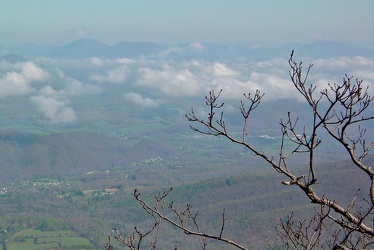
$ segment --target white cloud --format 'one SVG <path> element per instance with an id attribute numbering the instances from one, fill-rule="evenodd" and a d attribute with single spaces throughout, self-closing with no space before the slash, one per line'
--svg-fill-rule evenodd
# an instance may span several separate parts
<path id="1" fill-rule="evenodd" d="M 37 81 L 44 80 L 46 77 L 47 79 L 48 74 L 38 67 L 32 62 L 21 63 L 21 74 L 22 74 L 30 81 Z"/>
<path id="2" fill-rule="evenodd" d="M 45 115 L 51 122 L 56 123 L 66 123 L 75 121 L 77 118 L 76 114 L 73 108 L 69 105 L 70 99 L 75 96 L 90 95 L 94 95 L 100 93 L 100 88 L 96 86 L 88 84 L 83 83 L 80 81 L 70 77 L 66 76 L 64 72 L 57 68 L 56 70 L 58 79 L 64 84 L 63 88 L 57 91 L 53 87 L 49 85 L 45 86 L 39 90 L 37 94 L 30 97 L 31 102 L 36 105 L 37 109 Z"/>
<path id="3" fill-rule="evenodd" d="M 119 64 L 134 64 L 135 62 L 135 60 L 127 58 L 118 58 L 120 59 L 115 59 L 115 62 Z"/>
<path id="4" fill-rule="evenodd" d="M 287 99 L 285 98 L 295 99 L 299 99 L 297 93 L 296 95 L 296 90 L 290 80 L 276 75 L 265 73 L 253 72 L 250 77 L 251 84 L 253 87 L 251 91 L 254 93 L 256 89 L 259 89 L 261 92 L 267 94 L 264 100 Z"/>
<path id="5" fill-rule="evenodd" d="M 74 96 L 79 95 L 79 96 L 86 95 L 95 95 L 101 92 L 101 89 L 98 87 L 93 85 L 87 84 L 85 84 L 75 79 L 71 79 L 67 82 L 66 86 L 66 90 L 70 96 Z"/>
<path id="6" fill-rule="evenodd" d="M 212 66 L 212 73 L 216 76 L 220 77 L 233 76 L 238 75 L 240 74 L 236 71 L 232 69 L 226 65 L 225 64 L 216 62 Z"/>
<path id="7" fill-rule="evenodd" d="M 287 58 L 278 58 L 260 62 L 242 61 L 218 61 L 212 62 L 198 59 L 184 60 L 178 60 L 158 58 L 153 55 L 149 58 L 145 57 L 134 59 L 123 58 L 114 60 L 94 58 L 78 60 L 39 59 L 37 65 L 31 62 L 15 64 L 0 62 L 0 97 L 11 96 L 27 96 L 46 117 L 53 122 L 70 122 L 76 120 L 79 115 L 75 112 L 72 104 L 75 97 L 86 95 L 95 95 L 113 88 L 100 83 L 126 83 L 131 93 L 119 93 L 121 97 L 125 96 L 127 100 L 141 107 L 156 107 L 162 105 L 169 98 L 205 97 L 212 88 L 217 91 L 223 88 L 222 99 L 243 99 L 243 93 L 253 93 L 258 88 L 265 94 L 264 101 L 289 98 L 301 101 L 301 96 L 294 87 L 289 76 L 289 67 Z M 308 84 L 312 83 L 319 89 L 327 87 L 328 83 L 341 83 L 344 75 L 356 77 L 363 80 L 365 84 L 370 86 L 369 92 L 374 94 L 374 59 L 363 57 L 343 57 L 337 58 L 304 61 L 304 73 L 309 63 L 314 64 L 308 79 Z M 139 93 L 152 93 L 152 98 L 145 96 Z M 33 81 L 38 83 L 33 85 Z"/>
<path id="8" fill-rule="evenodd" d="M 90 78 L 90 79 L 100 83 L 124 83 L 127 79 L 128 75 L 130 74 L 130 70 L 129 69 L 126 65 L 123 65 L 114 69 L 110 70 L 103 75 L 101 74 L 93 74 Z"/>
<path id="9" fill-rule="evenodd" d="M 73 109 L 73 108 L 69 107 L 67 103 L 65 101 L 57 99 L 51 96 L 37 95 L 38 96 L 33 96 L 29 99 L 35 104 L 36 104 L 38 110 L 41 112 L 54 123 L 65 123 L 74 121 L 77 118 Z M 44 92 L 50 92 L 50 88 L 49 90 L 45 90 Z"/>
<path id="10" fill-rule="evenodd" d="M 348 69 L 351 67 L 357 68 L 358 67 L 370 68 L 374 68 L 373 61 L 373 59 L 359 56 L 355 57 L 342 57 L 326 59 L 318 59 L 313 62 L 314 66 L 318 68 L 325 68 L 330 70 L 335 69 Z"/>
<path id="11" fill-rule="evenodd" d="M 185 49 L 176 46 L 172 46 L 174 47 L 171 47 L 165 50 L 160 52 L 158 55 L 159 57 L 164 58 L 170 56 L 172 54 L 183 54 L 184 50 Z"/>
<path id="12" fill-rule="evenodd" d="M 218 62 L 212 63 L 202 61 L 193 60 L 185 62 L 163 62 L 158 65 L 159 69 L 148 67 L 139 69 L 138 80 L 137 84 L 143 87 L 160 90 L 164 95 L 189 97 L 196 96 L 205 96 L 210 89 L 224 89 L 226 98 L 240 98 L 243 92 L 247 92 L 249 90 L 253 90 L 253 86 L 257 84 L 250 81 L 250 77 L 243 74 L 238 70 L 231 67 L 223 63 Z"/>
<path id="13" fill-rule="evenodd" d="M 327 59 L 322 60 L 320 59 L 313 62 L 314 66 L 311 72 L 311 82 L 316 81 L 316 86 L 320 86 L 326 88 L 328 83 L 336 83 L 341 84 L 345 75 L 349 77 L 353 77 L 352 81 L 359 80 L 363 80 L 364 86 L 369 86 L 369 92 L 372 96 L 374 93 L 374 58 L 358 57 L 343 57 Z"/>
<path id="14" fill-rule="evenodd" d="M 139 68 L 139 74 L 138 85 L 159 90 L 164 94 L 171 96 L 195 96 L 200 92 L 199 79 L 188 69 L 177 69 L 170 65 L 164 65 L 164 67 L 160 70 L 149 68 Z"/>
<path id="15" fill-rule="evenodd" d="M 160 100 L 157 100 L 145 97 L 138 93 L 130 92 L 132 93 L 129 93 L 125 94 L 125 98 L 129 100 L 131 102 L 139 106 L 145 107 L 147 108 L 158 107 L 160 103 Z"/>
<path id="16" fill-rule="evenodd" d="M 29 82 L 26 77 L 19 73 L 15 72 L 10 72 L 0 79 L 0 95 L 1 97 L 12 96 L 25 95 L 29 93 L 30 93 L 32 88 L 30 87 Z"/>
<path id="17" fill-rule="evenodd" d="M 97 86 L 90 84 L 86 84 L 76 79 L 66 76 L 64 72 L 58 68 L 55 69 L 55 70 L 59 79 L 65 83 L 65 88 L 62 92 L 66 92 L 65 94 L 69 96 L 82 95 L 93 95 L 97 94 L 101 92 L 101 88 Z"/>
<path id="18" fill-rule="evenodd" d="M 190 43 L 189 46 L 190 48 L 195 50 L 200 51 L 204 49 L 203 45 L 197 42 L 192 42 L 194 43 Z"/>
<path id="19" fill-rule="evenodd" d="M 13 96 L 20 96 L 29 94 L 32 90 L 30 83 L 34 81 L 41 81 L 46 80 L 49 74 L 31 62 L 27 62 L 25 63 L 20 63 L 14 65 L 12 70 L 5 73 L 4 76 L 0 78 L 0 97 Z"/>
<path id="20" fill-rule="evenodd" d="M 89 63 L 93 65 L 94 66 L 103 66 L 104 63 L 103 63 L 102 59 L 95 57 L 91 57 L 93 58 L 89 58 L 87 59 Z"/>
<path id="21" fill-rule="evenodd" d="M 265 95 L 264 101 L 289 98 L 301 101 L 302 97 L 294 87 L 290 79 L 288 61 L 284 58 L 275 58 L 275 59 L 254 63 L 256 62 L 209 62 L 201 60 L 177 61 L 165 61 L 153 62 L 145 67 L 139 65 L 137 85 L 146 88 L 159 90 L 163 95 L 170 96 L 205 96 L 211 88 L 217 90 L 223 89 L 223 98 L 237 99 L 242 97 L 243 93 L 253 92 L 259 88 Z M 366 85 L 373 85 L 374 81 L 374 59 L 361 57 L 343 58 L 336 58 L 306 61 L 304 63 L 304 74 L 305 74 L 309 63 L 314 64 L 310 72 L 307 83 L 317 86 L 317 90 L 327 87 L 327 83 L 341 83 L 344 75 L 353 76 L 363 80 Z M 369 90 L 373 93 L 374 88 Z"/>

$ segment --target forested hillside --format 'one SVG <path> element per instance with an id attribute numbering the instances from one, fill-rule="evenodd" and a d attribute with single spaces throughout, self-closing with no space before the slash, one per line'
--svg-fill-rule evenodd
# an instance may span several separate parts
<path id="1" fill-rule="evenodd" d="M 11 180 L 23 180 L 33 178 L 39 178 L 54 177 L 62 175 L 82 174 L 91 171 L 103 171 L 108 169 L 111 165 L 116 164 L 130 167 L 132 163 L 161 155 L 177 156 L 177 152 L 168 147 L 158 140 L 152 139 L 145 139 L 132 146 L 130 146 L 119 139 L 111 138 L 92 133 L 84 132 L 78 132 L 51 134 L 39 134 L 8 132 L 2 132 L 0 135 L 0 167 L 2 174 L 0 178 L 2 181 Z"/>
<path id="2" fill-rule="evenodd" d="M 97 171 L 87 174 L 78 174 L 57 178 L 30 179 L 26 181 L 15 182 L 6 186 L 2 189 L 0 213 L 1 215 L 0 226 L 8 231 L 6 238 L 11 241 L 14 233 L 23 229 L 32 228 L 43 230 L 72 230 L 81 236 L 88 238 L 99 248 L 105 243 L 106 236 L 114 227 L 123 232 L 129 231 L 134 224 L 145 229 L 152 222 L 147 219 L 139 208 L 132 195 L 134 189 L 138 188 L 145 198 L 151 201 L 153 193 L 165 190 L 165 182 L 169 182 L 167 186 L 175 186 L 169 199 L 174 201 L 176 205 L 183 207 L 187 204 L 191 204 L 196 211 L 200 211 L 201 224 L 209 231 L 218 230 L 222 209 L 226 208 L 227 218 L 227 235 L 242 243 L 256 248 L 263 247 L 266 239 L 274 240 L 274 224 L 291 210 L 301 217 L 313 212 L 313 208 L 301 192 L 297 192 L 291 187 L 281 186 L 279 176 L 273 173 L 253 171 L 249 173 L 236 174 L 183 184 L 176 179 L 182 179 L 187 170 L 170 168 L 166 169 L 157 165 L 144 163 L 135 169 L 128 169 L 124 167 L 114 166 L 108 171 Z M 329 186 L 321 186 L 327 194 L 340 198 L 346 198 L 347 203 L 355 194 L 354 190 L 361 188 L 365 180 L 365 175 L 351 180 L 351 176 L 356 174 L 354 170 L 343 162 L 327 162 L 333 171 L 322 171 L 324 177 L 332 180 Z M 160 246 L 171 247 L 175 244 L 181 245 L 196 243 L 194 239 L 183 240 L 183 235 L 165 225 L 161 238 Z M 349 178 L 351 186 L 339 185 Z M 345 197 L 340 196 L 341 192 L 345 192 Z M 323 163 L 320 167 L 325 168 Z"/>

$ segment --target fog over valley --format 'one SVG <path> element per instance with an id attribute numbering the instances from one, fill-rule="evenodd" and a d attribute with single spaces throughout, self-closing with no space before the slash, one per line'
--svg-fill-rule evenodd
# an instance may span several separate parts
<path id="1" fill-rule="evenodd" d="M 36 119 L 51 122 L 51 124 L 71 123 L 78 122 L 85 110 L 77 106 L 76 100 L 86 97 L 111 96 L 111 100 L 118 100 L 113 105 L 130 106 L 138 110 L 168 107 L 176 104 L 181 114 L 189 111 L 188 99 L 202 98 L 211 90 L 223 90 L 222 99 L 237 100 L 242 99 L 242 94 L 252 92 L 258 89 L 265 93 L 264 102 L 288 99 L 298 101 L 301 97 L 297 94 L 289 79 L 288 57 L 293 49 L 292 45 L 275 48 L 253 48 L 249 45 L 221 44 L 207 44 L 195 43 L 175 45 L 166 45 L 136 42 L 129 43 L 123 42 L 113 46 L 108 46 L 96 40 L 79 40 L 68 45 L 54 48 L 47 51 L 42 50 L 45 46 L 28 44 L 3 48 L 0 66 L 0 98 L 4 100 L 11 98 L 21 99 L 31 106 Z M 327 42 L 320 42 L 296 46 L 295 55 L 306 64 L 314 64 L 308 80 L 319 88 L 325 88 L 327 84 L 340 82 L 345 74 L 364 81 L 366 85 L 374 85 L 373 50 L 361 48 L 346 44 Z M 93 110 L 102 105 L 99 98 L 91 103 L 89 109 Z M 324 51 L 324 53 L 311 53 L 315 51 Z M 334 50 L 328 49 L 334 46 Z M 374 90 L 370 88 L 370 94 Z"/>

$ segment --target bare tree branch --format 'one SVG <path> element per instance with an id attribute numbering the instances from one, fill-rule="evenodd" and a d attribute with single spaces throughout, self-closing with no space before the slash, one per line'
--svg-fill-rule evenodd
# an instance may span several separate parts
<path id="1" fill-rule="evenodd" d="M 337 228 L 329 237 L 328 246 L 333 249 L 365 248 L 373 244 L 374 232 L 374 226 L 369 218 L 373 216 L 374 202 L 374 172 L 370 166 L 366 165 L 363 161 L 374 145 L 374 140 L 367 141 L 365 137 L 366 129 L 361 125 L 366 122 L 374 120 L 374 116 L 368 115 L 366 111 L 374 99 L 360 80 L 353 81 L 351 77 L 345 75 L 341 84 L 329 83 L 327 88 L 320 91 L 312 84 L 307 84 L 308 78 L 313 65 L 309 65 L 304 73 L 302 62 L 295 62 L 293 50 L 288 61 L 290 68 L 289 74 L 293 85 L 309 106 L 310 117 L 312 122 L 306 126 L 299 128 L 298 123 L 298 118 L 293 118 L 291 112 L 287 113 L 287 118 L 280 121 L 281 137 L 278 159 L 263 152 L 248 140 L 249 126 L 251 115 L 259 106 L 264 96 L 258 89 L 254 94 L 244 94 L 245 100 L 240 102 L 239 108 L 243 121 L 240 136 L 229 131 L 224 118 L 224 103 L 220 101 L 222 89 L 217 92 L 211 90 L 205 98 L 205 103 L 209 111 L 206 118 L 199 118 L 192 107 L 190 113 L 186 114 L 187 120 L 197 125 L 190 126 L 192 130 L 206 135 L 221 136 L 236 144 L 243 146 L 255 155 L 261 158 L 286 179 L 280 182 L 285 185 L 298 187 L 312 203 L 318 205 L 320 209 L 315 211 L 314 217 L 310 220 L 296 220 L 293 212 L 284 220 L 279 221 L 277 229 L 277 235 L 286 249 L 304 249 L 325 248 L 326 244 L 322 243 L 328 228 Z M 351 160 L 353 165 L 366 174 L 370 181 L 369 199 L 366 203 L 366 208 L 356 208 L 357 194 L 348 206 L 317 192 L 314 188 L 317 183 L 318 174 L 315 167 L 316 149 L 322 144 L 322 140 L 317 136 L 323 131 L 345 149 Z M 225 226 L 225 210 L 223 210 L 221 227 L 218 235 L 203 233 L 198 223 L 198 212 L 192 213 L 192 205 L 187 205 L 184 209 L 175 208 L 172 201 L 167 207 L 173 213 L 173 218 L 164 215 L 164 205 L 165 199 L 171 190 L 155 195 L 155 203 L 152 207 L 142 199 L 137 189 L 133 194 L 142 207 L 154 220 L 154 226 L 142 234 L 135 226 L 133 234 L 122 238 L 117 231 L 116 239 L 122 242 L 131 249 L 139 249 L 141 241 L 147 236 L 153 233 L 154 240 L 149 245 L 153 250 L 156 246 L 161 221 L 165 221 L 187 234 L 200 237 L 202 250 L 206 248 L 207 243 L 206 239 L 211 239 L 226 243 L 241 249 L 247 248 L 229 239 L 223 237 Z M 296 153 L 307 153 L 308 159 L 304 174 L 295 174 L 288 164 L 289 159 Z M 292 150 L 288 153 L 285 144 L 292 144 Z M 358 135 L 352 134 L 353 130 L 358 130 Z"/>
<path id="2" fill-rule="evenodd" d="M 213 121 L 216 108 L 222 108 L 223 104 L 217 104 L 221 91 L 218 96 L 213 95 L 206 104 L 211 109 L 207 120 L 198 118 L 193 111 L 185 116 L 190 121 L 200 124 L 203 128 L 191 127 L 194 131 L 205 134 L 225 137 L 235 143 L 242 145 L 258 156 L 262 158 L 278 172 L 289 178 L 289 180 L 281 182 L 286 185 L 297 185 L 313 203 L 325 206 L 342 216 L 343 220 L 337 220 L 341 222 L 346 221 L 349 225 L 354 225 L 354 231 L 362 233 L 371 237 L 374 236 L 374 229 L 353 211 L 346 209 L 336 201 L 327 198 L 316 193 L 312 186 L 317 182 L 315 167 L 315 150 L 322 142 L 317 135 L 319 130 L 324 130 L 346 149 L 353 163 L 370 176 L 371 184 L 370 196 L 371 200 L 371 208 L 374 204 L 374 173 L 371 167 L 365 165 L 362 161 L 374 145 L 374 140 L 367 144 L 364 136 L 366 131 L 360 125 L 358 138 L 351 137 L 348 133 L 348 128 L 365 121 L 373 120 L 374 116 L 365 116 L 364 111 L 368 108 L 374 97 L 369 96 L 368 87 L 364 87 L 361 81 L 351 82 L 352 78 L 345 76 L 342 84 L 329 84 L 329 89 L 322 90 L 318 95 L 317 87 L 306 83 L 311 69 L 314 65 L 309 65 L 305 74 L 303 74 L 303 63 L 294 61 L 292 52 L 289 60 L 291 80 L 294 86 L 310 106 L 313 120 L 309 133 L 305 127 L 300 134 L 297 127 L 298 118 L 294 122 L 289 112 L 286 121 L 280 120 L 282 137 L 279 155 L 279 159 L 276 163 L 272 157 L 260 151 L 253 145 L 246 141 L 248 122 L 251 114 L 258 106 L 263 96 L 258 90 L 252 99 L 250 94 L 244 96 L 249 102 L 247 109 L 244 102 L 240 102 L 240 110 L 244 120 L 241 138 L 236 138 L 228 133 L 223 118 L 223 111 L 215 124 Z M 287 164 L 287 160 L 293 153 L 309 153 L 308 175 L 297 176 L 292 173 Z M 290 154 L 285 154 L 284 147 L 286 138 L 296 146 Z M 318 104 L 327 99 L 328 106 L 325 110 Z M 358 153 L 358 145 L 362 150 Z M 211 90 L 210 94 L 215 93 Z"/>

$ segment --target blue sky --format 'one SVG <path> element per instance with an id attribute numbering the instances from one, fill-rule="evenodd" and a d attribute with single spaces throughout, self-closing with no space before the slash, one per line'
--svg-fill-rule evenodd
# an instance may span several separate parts
<path id="1" fill-rule="evenodd" d="M 129 1 L 121 0 L 4 0 L 0 2 L 0 44 L 7 44 L 27 42 L 32 42 L 58 44 L 66 44 L 74 40 L 82 38 L 91 38 L 100 40 L 110 45 L 120 41 L 147 41 L 167 43 L 172 44 L 182 42 L 223 42 L 246 43 L 257 45 L 280 45 L 293 42 L 304 43 L 320 40 L 331 40 L 345 42 L 367 47 L 374 48 L 374 1 L 370 0 L 350 1 L 343 0 L 315 1 L 289 1 L 209 0 L 154 0 L 150 1 L 140 0 Z"/>

